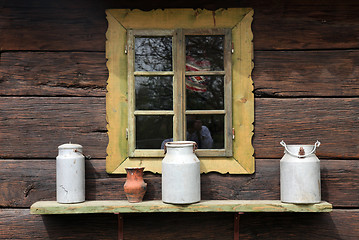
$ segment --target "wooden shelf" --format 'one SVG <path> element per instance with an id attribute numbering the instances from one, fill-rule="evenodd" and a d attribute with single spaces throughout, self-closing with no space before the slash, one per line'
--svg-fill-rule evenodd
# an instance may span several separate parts
<path id="1" fill-rule="evenodd" d="M 321 202 L 317 204 L 295 204 L 283 203 L 278 200 L 204 200 L 198 203 L 187 205 L 176 205 L 164 203 L 160 200 L 145 201 L 140 203 L 130 203 L 124 200 L 116 201 L 87 201 L 82 203 L 72 204 L 61 204 L 54 201 L 40 201 L 33 204 L 30 209 L 31 214 L 78 214 L 101 213 L 144 213 L 167 212 L 332 212 L 332 204 L 325 202 Z"/>

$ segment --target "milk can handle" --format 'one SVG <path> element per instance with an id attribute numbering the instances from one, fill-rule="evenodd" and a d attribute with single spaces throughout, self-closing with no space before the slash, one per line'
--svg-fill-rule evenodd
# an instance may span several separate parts
<path id="1" fill-rule="evenodd" d="M 198 146 L 196 142 L 194 142 L 193 145 L 193 154 L 195 151 L 196 150 L 198 149 Z M 164 146 L 164 154 L 168 153 L 167 152 L 167 148 L 165 144 Z"/>
<path id="2" fill-rule="evenodd" d="M 89 155 L 85 156 L 87 155 L 85 155 L 81 152 L 76 149 L 73 150 L 73 151 L 80 154 L 81 155 L 86 159 L 89 160 L 91 159 L 91 156 Z"/>
<path id="3" fill-rule="evenodd" d="M 295 154 L 290 151 L 289 150 L 287 147 L 286 143 L 283 140 L 279 143 L 283 146 L 284 146 L 285 150 L 290 154 L 299 158 L 303 158 L 308 156 L 312 154 L 316 151 L 316 148 L 320 146 L 321 143 L 317 140 L 315 144 L 314 143 L 314 148 L 310 153 L 303 155 L 301 155 Z"/>

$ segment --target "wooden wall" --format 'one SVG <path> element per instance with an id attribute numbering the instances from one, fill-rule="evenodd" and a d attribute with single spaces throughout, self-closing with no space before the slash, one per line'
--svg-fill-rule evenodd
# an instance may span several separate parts
<path id="1" fill-rule="evenodd" d="M 241 217 L 240 234 L 241 239 L 359 239 L 359 23 L 359 3 L 355 0 L 290 0 L 244 0 L 143 1 L 98 0 L 60 1 L 34 0 L 1 0 L 0 8 L 0 239 L 116 239 L 116 215 L 35 216 L 29 214 L 29 206 L 37 200 L 55 200 L 55 160 L 58 145 L 70 141 L 84 145 L 85 153 L 93 158 L 86 163 L 87 200 L 114 199 L 125 199 L 122 189 L 125 176 L 108 176 L 105 171 L 105 161 L 107 141 L 105 113 L 105 91 L 107 76 L 105 53 L 106 8 L 139 8 L 145 10 L 170 7 L 188 7 L 214 9 L 221 7 L 252 7 L 255 11 L 253 26 L 255 66 L 253 74 L 255 99 L 255 132 L 253 143 L 255 147 L 256 173 L 252 175 L 225 175 L 210 173 L 202 176 L 202 199 L 279 199 L 279 163 L 283 150 L 279 143 L 282 139 L 289 143 L 314 143 L 317 139 L 323 142 L 317 153 L 321 160 L 322 180 L 322 199 L 331 202 L 334 207 L 333 213 L 311 214 L 284 213 L 280 214 L 246 214 Z M 233 214 L 181 214 L 149 214 L 125 215 L 125 239 L 231 239 L 233 228 Z M 148 183 L 148 192 L 144 199 L 161 199 L 160 176 L 147 173 L 144 180 Z"/>

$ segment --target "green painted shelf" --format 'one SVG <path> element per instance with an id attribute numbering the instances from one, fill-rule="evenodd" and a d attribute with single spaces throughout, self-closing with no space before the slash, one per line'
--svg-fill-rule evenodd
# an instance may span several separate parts
<path id="1" fill-rule="evenodd" d="M 295 204 L 283 203 L 278 200 L 204 200 L 198 203 L 187 205 L 176 205 L 164 203 L 160 200 L 144 201 L 140 203 L 130 203 L 124 200 L 114 201 L 106 200 L 108 201 L 87 201 L 82 203 L 70 204 L 61 204 L 54 201 L 40 201 L 33 204 L 30 209 L 31 214 L 78 214 L 101 213 L 144 213 L 167 212 L 332 212 L 332 205 L 329 203 L 324 201 L 316 204 Z"/>

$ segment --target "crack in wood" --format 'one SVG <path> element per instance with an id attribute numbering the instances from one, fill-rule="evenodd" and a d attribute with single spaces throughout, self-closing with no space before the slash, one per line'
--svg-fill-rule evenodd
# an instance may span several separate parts
<path id="1" fill-rule="evenodd" d="M 28 185 L 24 191 L 24 197 L 27 198 L 31 190 L 35 189 L 35 186 L 33 184 L 29 184 L 31 185 Z"/>

